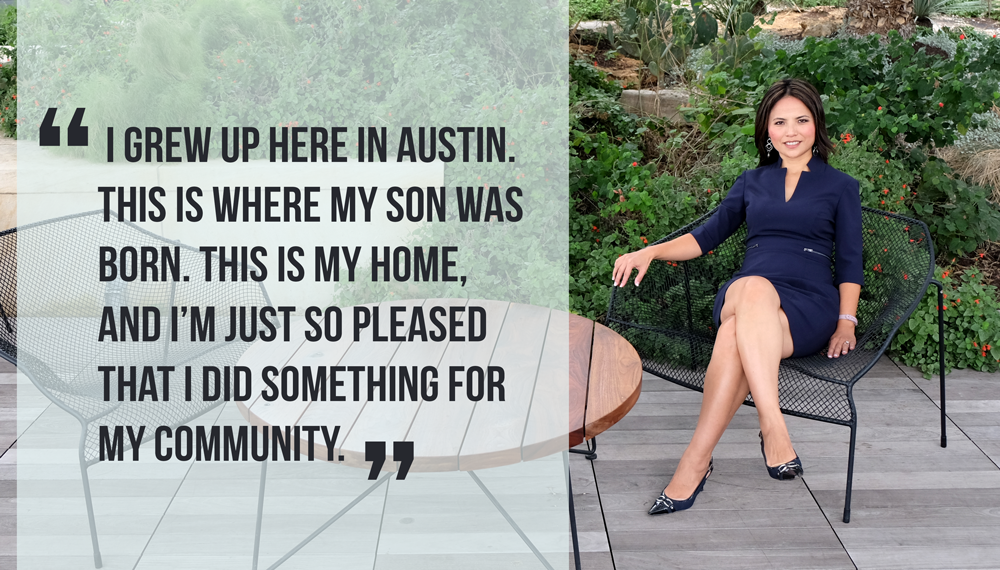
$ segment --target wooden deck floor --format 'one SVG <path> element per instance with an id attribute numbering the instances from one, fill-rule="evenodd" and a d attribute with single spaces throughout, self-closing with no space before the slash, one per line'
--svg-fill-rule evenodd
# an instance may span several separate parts
<path id="1" fill-rule="evenodd" d="M 593 462 L 573 453 L 570 458 L 584 569 L 628 570 L 650 568 L 1000 568 L 1000 376 L 955 370 L 948 378 L 949 446 L 940 448 L 937 382 L 884 358 L 856 387 L 859 427 L 851 524 L 842 524 L 849 428 L 788 417 L 793 441 L 806 469 L 806 477 L 782 483 L 766 475 L 759 452 L 755 410 L 743 407 L 715 452 L 715 471 L 692 510 L 653 518 L 645 513 L 673 470 L 695 426 L 701 395 L 647 375 L 639 402 L 626 418 L 599 438 L 598 459 Z M 9 365 L 0 366 L 0 508 L 0 569 L 15 568 L 16 538 L 16 452 L 11 452 L 16 433 L 16 376 Z M 246 478 L 249 492 L 253 493 L 255 471 Z M 522 567 L 538 563 L 529 554 Z M 84 556 L 75 566 L 91 567 Z M 86 537 L 86 526 L 72 531 Z"/>
<path id="2" fill-rule="evenodd" d="M 599 437 L 598 458 L 592 463 L 574 454 L 571 464 L 585 570 L 668 568 L 1000 568 L 1000 375 L 955 370 L 947 379 L 948 448 L 939 447 L 938 381 L 923 379 L 918 371 L 884 358 L 855 388 L 859 422 L 851 523 L 842 523 L 850 428 L 787 417 L 792 440 L 806 470 L 805 478 L 781 482 L 768 478 L 759 449 L 755 409 L 743 406 L 715 451 L 715 470 L 692 510 L 653 517 L 645 513 L 670 476 L 694 429 L 701 395 L 646 374 L 641 400 L 624 420 Z"/>

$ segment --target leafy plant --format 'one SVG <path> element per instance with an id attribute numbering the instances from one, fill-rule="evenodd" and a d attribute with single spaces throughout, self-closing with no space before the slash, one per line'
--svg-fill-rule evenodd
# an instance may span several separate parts
<path id="1" fill-rule="evenodd" d="M 700 0 L 691 3 L 701 5 L 704 11 L 717 20 L 723 23 L 726 36 L 730 38 L 745 34 L 754 24 L 755 17 L 765 14 L 766 8 L 766 3 L 755 0 L 716 0 L 709 4 Z"/>
<path id="2" fill-rule="evenodd" d="M 972 118 L 1000 100 L 1000 40 L 983 39 L 984 48 L 972 59 L 966 40 L 959 41 L 954 58 L 950 59 L 914 50 L 913 42 L 891 30 L 888 45 L 882 45 L 875 35 L 864 38 L 828 39 L 806 38 L 801 51 L 790 53 L 783 50 L 762 50 L 761 57 L 750 58 L 734 70 L 721 64 L 705 78 L 703 88 L 709 98 L 700 100 L 691 110 L 691 117 L 703 125 L 713 125 L 714 134 L 724 132 L 732 124 L 744 124 L 746 117 L 731 114 L 736 110 L 754 108 L 769 85 L 785 77 L 799 77 L 811 82 L 824 98 L 828 131 L 866 135 L 877 131 L 877 141 L 888 157 L 895 155 L 898 140 L 926 145 L 945 146 L 952 144 L 958 136 L 977 124 Z"/>
<path id="3" fill-rule="evenodd" d="M 969 184 L 951 174 L 951 169 L 944 161 L 933 158 L 926 163 L 922 174 L 918 194 L 912 204 L 913 212 L 927 223 L 934 237 L 935 243 L 942 256 L 965 255 L 973 252 L 982 241 L 1000 239 L 1000 211 L 987 199 L 992 192 L 985 188 Z"/>
<path id="4" fill-rule="evenodd" d="M 621 254 L 641 248 L 689 222 L 695 217 L 695 198 L 687 192 L 677 190 L 672 176 L 652 177 L 652 167 L 639 165 L 644 156 L 634 143 L 614 144 L 606 133 L 598 132 L 592 135 L 576 131 L 570 143 L 570 306 L 572 310 L 590 318 L 597 318 L 606 311 L 610 297 L 608 284 L 614 261 Z"/>
<path id="5" fill-rule="evenodd" d="M 658 2 L 654 0 L 625 0 L 620 22 L 622 30 L 618 35 L 610 25 L 607 32 L 609 42 L 647 64 L 650 72 L 660 78 L 667 72 L 682 66 L 693 49 L 707 44 L 717 37 L 718 27 L 716 20 L 701 7 L 701 2 L 692 0 L 691 9 L 681 6 L 681 0 L 672 0 L 668 2 Z"/>
<path id="6" fill-rule="evenodd" d="M 0 130 L 9 137 L 16 137 L 17 125 L 17 12 L 15 6 L 9 5 L 0 14 L 0 47 L 0 57 L 10 59 L 5 63 L 0 63 L 0 117 Z"/>
<path id="7" fill-rule="evenodd" d="M 933 14 L 959 14 L 970 13 L 981 14 L 986 8 L 986 3 L 982 0 L 913 0 L 913 16 L 919 18 L 926 18 Z"/>
<path id="8" fill-rule="evenodd" d="M 616 138 L 635 136 L 640 128 L 639 120 L 637 116 L 626 111 L 619 102 L 622 90 L 619 85 L 585 59 L 575 59 L 570 57 L 569 68 L 571 81 L 569 91 L 570 129 L 583 131 L 602 130 Z"/>
<path id="9" fill-rule="evenodd" d="M 913 215 L 910 206 L 917 194 L 915 186 L 915 176 L 910 162 L 905 160 L 888 160 L 883 158 L 882 149 L 875 140 L 877 133 L 871 133 L 867 139 L 858 139 L 850 133 L 841 133 L 839 142 L 835 143 L 835 151 L 829 160 L 830 165 L 860 181 L 861 202 L 864 206 L 909 216 Z"/>
<path id="10" fill-rule="evenodd" d="M 996 372 L 1000 367 L 1000 320 L 1000 304 L 996 287 L 984 284 L 981 276 L 973 269 L 956 278 L 938 266 L 935 278 L 944 285 L 945 349 L 945 368 L 948 373 L 954 368 L 968 368 L 988 372 Z M 900 327 L 892 343 L 892 350 L 905 364 L 919 368 L 927 379 L 938 373 L 938 301 L 936 287 L 930 287 L 927 293 L 908 320 Z"/>
<path id="11" fill-rule="evenodd" d="M 569 0 L 569 11 L 571 24 L 583 20 L 609 20 L 617 18 L 620 7 L 620 0 Z"/>

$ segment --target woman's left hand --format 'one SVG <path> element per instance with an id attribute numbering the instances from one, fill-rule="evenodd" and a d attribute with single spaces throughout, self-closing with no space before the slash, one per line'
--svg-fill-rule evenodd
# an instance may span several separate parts
<path id="1" fill-rule="evenodd" d="M 834 334 L 831 339 L 828 349 L 828 358 L 837 358 L 842 355 L 846 355 L 849 351 L 854 349 L 856 345 L 855 333 L 855 325 L 850 321 L 845 319 L 841 319 Z"/>

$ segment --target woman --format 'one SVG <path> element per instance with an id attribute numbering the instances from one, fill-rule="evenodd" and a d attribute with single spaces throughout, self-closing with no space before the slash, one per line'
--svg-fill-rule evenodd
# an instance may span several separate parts
<path id="1" fill-rule="evenodd" d="M 636 269 L 635 286 L 640 283 L 652 260 L 689 261 L 717 247 L 746 220 L 748 231 L 746 256 L 741 270 L 718 291 L 713 315 L 718 332 L 704 382 L 704 395 L 696 431 L 669 483 L 650 510 L 651 515 L 689 509 L 712 471 L 712 451 L 748 393 L 753 396 L 760 423 L 761 450 L 770 476 L 777 479 L 792 479 L 803 472 L 778 405 L 778 372 L 780 359 L 814 354 L 826 345 L 827 357 L 835 358 L 855 348 L 856 309 L 863 281 L 861 211 L 858 181 L 826 164 L 833 147 L 827 135 L 822 101 L 813 85 L 798 79 L 783 79 L 770 87 L 757 110 L 755 139 L 760 158 L 758 167 L 740 174 L 716 213 L 706 223 L 680 238 L 624 255 L 615 262 L 613 284 L 623 286 Z M 829 266 L 836 246 L 835 278 Z"/>

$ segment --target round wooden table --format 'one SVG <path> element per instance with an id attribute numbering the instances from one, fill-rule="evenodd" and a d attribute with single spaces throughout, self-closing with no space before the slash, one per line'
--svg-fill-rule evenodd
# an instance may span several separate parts
<path id="1" fill-rule="evenodd" d="M 369 479 L 375 479 L 378 471 L 398 471 L 400 479 L 409 470 L 426 472 L 462 470 L 468 473 L 546 568 L 552 567 L 474 471 L 541 458 L 587 441 L 619 421 L 637 401 L 641 388 L 642 364 L 633 346 L 608 328 L 576 315 L 534 306 L 496 301 L 437 299 L 380 303 L 377 318 L 372 304 L 361 309 L 378 319 L 380 334 L 369 325 L 354 342 L 353 309 L 345 310 L 341 337 L 335 341 L 306 341 L 307 320 L 301 318 L 290 325 L 290 342 L 259 341 L 250 347 L 237 364 L 251 369 L 253 399 L 237 404 L 245 419 L 259 427 L 313 426 L 340 427 L 337 441 L 329 451 L 321 436 L 313 440 L 314 457 L 371 469 Z M 264 384 L 261 374 L 265 367 L 300 369 L 337 366 L 350 373 L 353 367 L 372 367 L 377 376 L 379 367 L 435 367 L 438 372 L 436 398 L 417 398 L 369 397 L 366 373 L 359 380 L 362 394 L 355 402 L 354 374 L 341 375 L 344 401 L 295 399 L 266 401 L 260 394 Z M 418 307 L 428 316 L 436 306 L 468 316 L 472 307 L 482 307 L 487 317 L 481 331 L 458 326 L 463 342 L 437 342 L 401 336 L 406 340 L 392 340 L 393 321 L 407 322 L 408 318 L 393 318 L 393 307 L 411 320 Z M 450 368 L 475 366 L 503 368 L 503 401 L 459 396 L 450 400 Z M 394 442 L 413 442 L 413 462 L 407 465 L 398 464 L 390 457 L 380 466 L 370 463 L 365 451 L 370 442 L 385 442 L 385 452 L 391 452 Z M 390 472 L 269 568 L 276 568 L 326 529 L 390 476 Z M 253 560 L 257 567 L 267 463 L 263 461 Z M 576 569 L 581 568 L 571 486 L 567 488 Z M 481 340 L 469 343 L 468 336 L 482 332 Z M 308 440 L 300 436 L 300 448 L 308 450 Z"/>
<path id="2" fill-rule="evenodd" d="M 339 341 L 305 341 L 305 331 L 311 328 L 303 318 L 292 322 L 289 341 L 255 342 L 237 364 L 250 367 L 253 381 L 250 401 L 237 403 L 246 420 L 257 426 L 341 426 L 332 458 L 360 468 L 371 464 L 365 460 L 365 442 L 372 441 L 392 442 L 413 440 L 415 457 L 410 469 L 421 472 L 483 469 L 534 459 L 578 445 L 614 425 L 632 408 L 640 393 L 642 372 L 640 359 L 629 343 L 608 328 L 579 316 L 540 307 L 497 301 L 434 299 L 379 303 L 380 335 L 389 335 L 391 306 L 403 307 L 406 322 L 417 305 L 428 314 L 431 306 L 483 307 L 487 313 L 485 338 L 478 342 L 372 341 L 372 326 L 362 331 L 360 342 L 353 342 L 351 308 L 342 309 L 344 327 Z M 353 375 L 340 371 L 346 401 L 266 401 L 259 396 L 264 385 L 260 378 L 264 366 L 284 367 L 375 366 L 403 366 L 435 366 L 438 371 L 436 400 L 367 401 L 367 392 L 357 402 L 351 399 Z M 504 368 L 505 401 L 470 400 L 462 391 L 449 402 L 449 366 L 479 366 L 485 370 L 488 365 Z M 314 438 L 315 458 L 325 460 L 329 456 L 321 437 Z M 390 456 L 382 469 L 388 471 L 397 469 Z M 362 393 L 368 380 L 362 378 Z M 307 449 L 303 434 L 302 449 Z"/>

